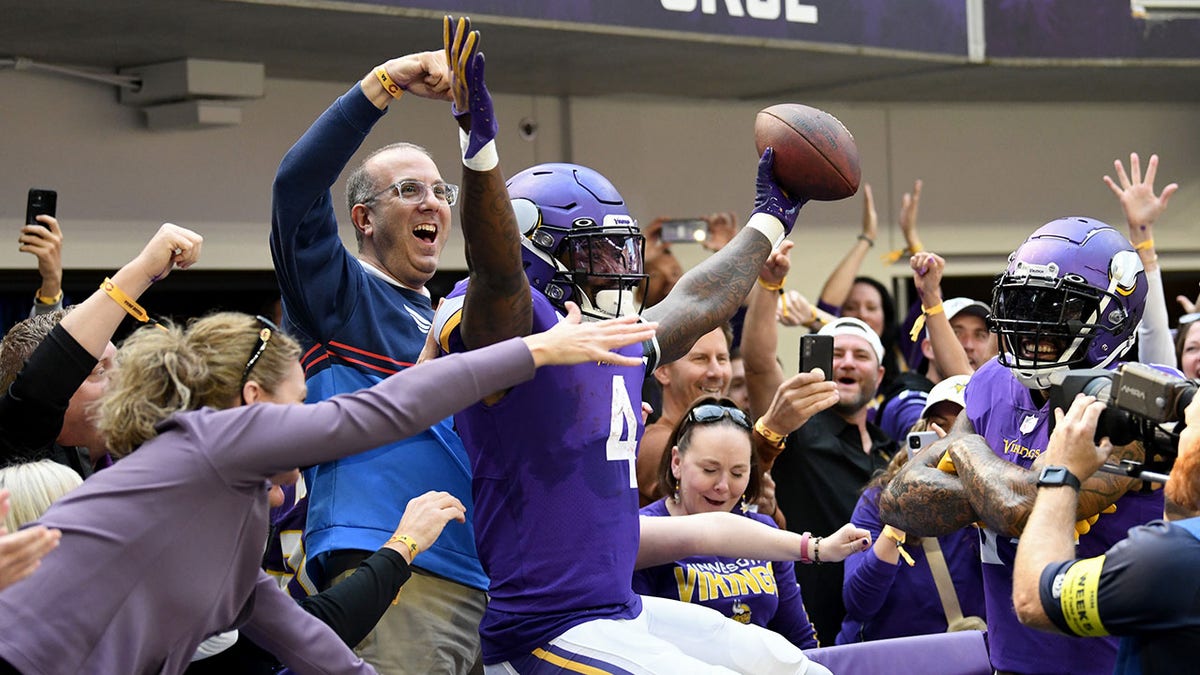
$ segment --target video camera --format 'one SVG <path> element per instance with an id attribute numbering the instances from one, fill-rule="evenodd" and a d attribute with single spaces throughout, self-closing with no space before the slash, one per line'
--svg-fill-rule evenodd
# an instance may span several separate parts
<path id="1" fill-rule="evenodd" d="M 1049 398 L 1052 410 L 1057 407 L 1067 411 L 1077 394 L 1091 395 L 1108 404 L 1098 420 L 1095 437 L 1097 444 L 1106 436 L 1116 446 L 1126 445 L 1134 441 L 1141 441 L 1146 451 L 1146 468 L 1159 467 L 1168 471 L 1178 452 L 1179 434 L 1185 427 L 1185 410 L 1195 396 L 1198 386 L 1195 382 L 1178 377 L 1141 363 L 1124 363 L 1117 371 L 1098 369 L 1071 370 L 1053 375 Z M 1052 429 L 1055 420 L 1050 419 Z"/>

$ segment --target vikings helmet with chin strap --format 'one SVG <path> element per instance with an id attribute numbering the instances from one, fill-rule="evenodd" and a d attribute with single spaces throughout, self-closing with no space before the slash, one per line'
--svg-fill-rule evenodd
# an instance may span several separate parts
<path id="1" fill-rule="evenodd" d="M 609 181 L 596 171 L 574 164 L 553 163 L 534 166 L 510 177 L 507 186 L 522 237 L 522 256 L 526 274 L 532 286 L 542 292 L 560 310 L 568 300 L 578 303 L 584 316 L 605 319 L 639 312 L 634 292 L 648 278 L 643 272 L 644 239 L 621 196 Z"/>
<path id="2" fill-rule="evenodd" d="M 1042 389 L 1050 386 L 1050 374 L 1068 369 L 1109 367 L 1132 346 L 1142 316 L 1147 289 L 1143 264 L 1128 239 L 1106 224 L 1090 218 L 1072 217 L 1053 221 L 1036 230 L 1010 257 L 1008 265 L 994 289 L 990 328 L 1000 336 L 1000 364 L 1009 368 L 1026 387 Z"/>

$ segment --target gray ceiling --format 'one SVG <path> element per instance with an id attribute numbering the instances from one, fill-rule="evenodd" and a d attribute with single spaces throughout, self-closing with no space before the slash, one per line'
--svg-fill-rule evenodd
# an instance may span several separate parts
<path id="1" fill-rule="evenodd" d="M 477 18 L 488 60 L 488 84 L 496 92 L 551 95 L 639 95 L 710 98 L 869 101 L 1033 101 L 1200 102 L 1200 68 L 1195 65 L 1051 66 L 978 65 L 946 60 L 865 55 L 789 47 L 736 44 L 726 40 L 670 38 L 595 32 L 575 27 L 530 27 L 529 23 Z M 316 0 L 280 0 L 306 6 L 282 6 L 274 0 L 59 0 L 52 1 L 0 0 L 0 57 L 25 57 L 40 62 L 108 70 L 190 57 L 262 62 L 269 77 L 349 82 L 383 59 L 415 50 L 440 48 L 440 16 L 426 11 L 339 4 L 338 9 L 318 9 Z"/>

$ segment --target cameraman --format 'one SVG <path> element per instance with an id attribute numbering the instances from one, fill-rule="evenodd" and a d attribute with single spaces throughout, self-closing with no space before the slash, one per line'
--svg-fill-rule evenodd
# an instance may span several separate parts
<path id="1" fill-rule="evenodd" d="M 1115 544 L 1104 555 L 1075 560 L 1074 525 L 1080 482 L 1088 479 L 1104 464 L 1113 448 L 1106 437 L 1099 447 L 1093 442 L 1097 421 L 1106 404 L 1080 394 L 1065 415 L 1056 409 L 1057 425 L 1042 456 L 1044 466 L 1035 504 L 1019 542 L 1015 564 L 1013 600 L 1020 622 L 1039 629 L 1079 636 L 1123 635 L 1114 673 L 1174 673 L 1190 671 L 1200 633 L 1200 520 L 1193 515 L 1200 511 L 1200 397 L 1196 397 L 1185 411 L 1186 429 L 1180 434 L 1178 456 L 1165 489 L 1167 514 L 1184 518 L 1173 522 L 1157 521 L 1130 529 L 1127 538 Z"/>

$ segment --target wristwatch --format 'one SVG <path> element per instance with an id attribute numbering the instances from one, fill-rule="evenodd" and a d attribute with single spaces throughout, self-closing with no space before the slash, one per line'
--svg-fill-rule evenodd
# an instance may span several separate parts
<path id="1" fill-rule="evenodd" d="M 1081 489 L 1081 481 L 1064 466 L 1046 466 L 1042 470 L 1037 482 L 1037 487 L 1056 487 L 1069 486 L 1077 492 Z"/>

